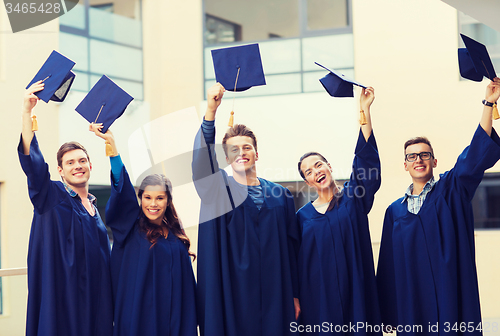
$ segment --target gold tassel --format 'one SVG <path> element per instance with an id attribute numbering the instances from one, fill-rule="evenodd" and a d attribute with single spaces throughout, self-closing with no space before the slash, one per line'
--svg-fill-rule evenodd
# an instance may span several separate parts
<path id="1" fill-rule="evenodd" d="M 111 157 L 109 156 L 114 156 L 114 152 L 112 147 L 111 144 L 107 141 L 105 142 L 106 146 L 105 145 L 106 152 L 106 156 Z"/>
<path id="2" fill-rule="evenodd" d="M 234 113 L 232 110 L 231 112 L 230 115 L 231 113 L 230 118 L 228 124 L 229 127 L 233 127 L 234 121 Z"/>
<path id="3" fill-rule="evenodd" d="M 496 120 L 500 118 L 500 115 L 497 107 L 497 103 L 496 102 L 493 106 L 492 117 L 493 115 L 493 120 Z"/>
<path id="4" fill-rule="evenodd" d="M 363 110 L 360 110 L 360 125 L 366 125 L 367 123 L 366 117 L 365 114 Z"/>
<path id="5" fill-rule="evenodd" d="M 33 115 L 32 118 L 32 131 L 38 131 L 38 124 L 36 115 Z"/>

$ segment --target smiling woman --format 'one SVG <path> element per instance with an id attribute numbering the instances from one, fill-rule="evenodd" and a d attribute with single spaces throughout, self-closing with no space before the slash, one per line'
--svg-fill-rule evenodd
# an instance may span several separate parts
<path id="1" fill-rule="evenodd" d="M 114 302 L 114 336 L 131 335 L 162 335 L 169 334 L 183 336 L 197 336 L 197 329 L 195 302 L 195 281 L 189 256 L 196 257 L 190 250 L 190 242 L 182 227 L 173 202 L 171 181 L 161 174 L 154 174 L 146 176 L 141 183 L 138 193 L 139 203 L 133 186 L 120 155 L 110 157 L 111 169 L 111 194 L 106 209 L 107 225 L 112 229 L 114 241 L 111 257 L 111 274 Z M 118 153 L 113 135 L 109 129 L 105 134 L 101 133 L 99 124 L 91 124 L 95 134 L 109 142 L 114 153 Z"/>

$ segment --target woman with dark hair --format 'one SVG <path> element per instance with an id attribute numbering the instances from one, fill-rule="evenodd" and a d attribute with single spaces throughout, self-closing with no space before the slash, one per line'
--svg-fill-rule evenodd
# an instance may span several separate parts
<path id="1" fill-rule="evenodd" d="M 299 172 L 308 185 L 317 191 L 318 198 L 302 207 L 296 214 L 302 230 L 302 241 L 299 253 L 299 277 L 301 314 L 301 323 L 307 335 L 320 334 L 381 334 L 379 309 L 376 289 L 373 257 L 367 216 L 373 204 L 374 196 L 380 185 L 380 163 L 377 147 L 371 125 L 370 108 L 374 98 L 374 89 L 369 87 L 361 91 L 360 106 L 366 117 L 366 121 L 361 127 L 356 147 L 352 173 L 349 181 L 345 183 L 343 189 L 338 188 L 332 174 L 332 169 L 325 157 L 316 152 L 307 153 L 301 157 L 298 166 Z"/>
<path id="2" fill-rule="evenodd" d="M 92 129 L 95 134 L 109 142 L 116 156 L 110 157 L 111 167 L 111 195 L 106 207 L 106 224 L 112 229 L 114 241 L 111 256 L 111 272 L 114 302 L 114 336 L 164 335 L 197 336 L 197 328 L 195 302 L 195 281 L 190 256 L 194 259 L 195 255 L 189 251 L 190 242 L 182 227 L 173 203 L 171 182 L 163 175 L 155 174 L 145 177 L 138 190 L 139 203 L 132 183 L 117 151 L 113 135 L 109 130 L 104 134 L 100 132 L 100 124 L 93 124 Z"/>

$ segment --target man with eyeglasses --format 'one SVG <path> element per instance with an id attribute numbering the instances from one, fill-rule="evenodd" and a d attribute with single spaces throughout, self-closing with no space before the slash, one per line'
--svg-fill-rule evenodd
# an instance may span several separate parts
<path id="1" fill-rule="evenodd" d="M 486 169 L 492 167 L 500 158 L 500 139 L 492 126 L 492 110 L 500 95 L 500 78 L 495 78 L 487 87 L 481 120 L 470 144 L 459 157 L 453 169 L 441 175 L 438 181 L 434 181 L 433 170 L 437 165 L 432 146 L 426 137 L 412 138 L 405 143 L 405 168 L 413 179 L 404 196 L 390 205 L 385 215 L 377 274 L 377 282 L 383 323 L 398 331 L 398 335 L 426 334 L 434 336 L 456 334 L 482 335 L 482 330 L 478 286 L 475 261 L 474 232 L 474 222 L 471 201 Z"/>

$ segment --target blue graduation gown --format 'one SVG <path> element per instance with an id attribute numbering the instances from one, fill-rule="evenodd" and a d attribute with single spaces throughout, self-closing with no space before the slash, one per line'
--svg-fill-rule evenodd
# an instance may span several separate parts
<path id="1" fill-rule="evenodd" d="M 195 299 L 195 292 L 196 286 L 190 258 L 184 244 L 171 232 L 166 239 L 161 237 L 153 247 L 147 239 L 146 234 L 139 229 L 139 215 L 142 211 L 139 205 L 134 188 L 124 167 L 123 166 L 117 187 L 112 181 L 111 195 L 106 207 L 106 217 L 108 226 L 112 229 L 114 240 L 111 256 L 111 271 L 115 309 L 115 324 L 113 335 L 118 336 L 130 335 L 141 336 L 163 336 L 167 335 L 178 336 L 197 336 L 197 329 Z"/>
<path id="2" fill-rule="evenodd" d="M 296 220 L 293 198 L 289 190 L 275 183 L 259 178 L 265 198 L 260 211 L 248 195 L 246 187 L 238 183 L 224 171 L 219 169 L 215 156 L 214 145 L 206 146 L 201 129 L 196 137 L 192 168 L 196 189 L 202 200 L 200 218 L 198 249 L 198 278 L 197 296 L 198 320 L 202 336 L 270 336 L 291 335 L 290 323 L 295 321 L 293 298 L 298 296 L 297 262 L 296 258 L 300 240 L 300 233 Z"/>
<path id="3" fill-rule="evenodd" d="M 358 322 L 379 327 L 380 317 L 377 297 L 373 256 L 367 216 L 373 204 L 374 196 L 380 185 L 380 160 L 373 132 L 366 142 L 361 130 L 356 147 L 352 173 L 349 181 L 344 184 L 343 194 L 338 203 L 332 210 L 322 214 L 315 209 L 311 202 L 305 205 L 296 213 L 302 232 L 302 241 L 299 254 L 299 268 L 300 300 L 302 313 L 301 322 L 307 335 L 338 333 L 351 334 L 353 330 L 347 327 Z M 361 335 L 382 334 L 361 327 L 356 334 Z M 321 325 L 326 322 L 329 327 L 313 329 L 307 326 Z"/>
<path id="4" fill-rule="evenodd" d="M 79 198 L 70 196 L 62 182 L 50 180 L 50 175 L 35 136 L 31 142 L 29 155 L 24 155 L 21 141 L 18 148 L 18 154 L 22 168 L 27 176 L 29 196 L 34 207 L 34 214 L 31 229 L 28 253 L 28 297 L 26 335 L 53 336 L 108 336 L 112 334 L 113 313 L 110 272 L 110 248 L 106 229 L 95 206 L 95 215 L 91 216 L 84 207 Z"/>
<path id="5" fill-rule="evenodd" d="M 460 155 L 453 169 L 443 174 L 428 195 L 418 214 L 412 214 L 407 209 L 407 202 L 402 202 L 404 198 L 398 199 L 388 207 L 385 215 L 377 275 L 377 281 L 383 322 L 393 326 L 422 325 L 423 334 L 436 335 L 458 334 L 452 328 L 456 322 L 460 328 L 460 322 L 473 326 L 474 330 L 470 335 L 482 335 L 481 331 L 476 330 L 481 320 L 478 286 L 475 261 L 474 232 L 474 223 L 471 201 L 486 169 L 492 167 L 500 157 L 500 140 L 494 129 L 490 138 L 479 125 L 470 144 Z M 429 324 L 434 326 L 439 323 L 439 333 L 429 331 Z M 413 332 L 402 332 L 398 334 L 416 334 Z"/>

